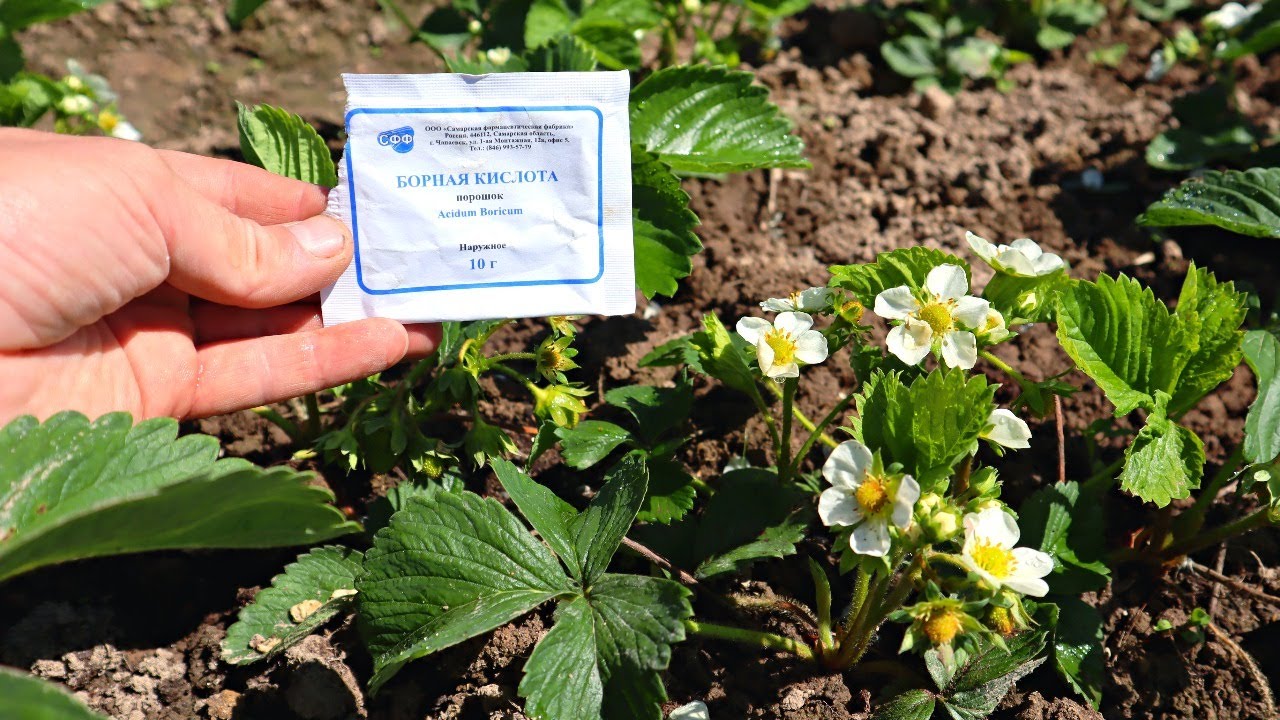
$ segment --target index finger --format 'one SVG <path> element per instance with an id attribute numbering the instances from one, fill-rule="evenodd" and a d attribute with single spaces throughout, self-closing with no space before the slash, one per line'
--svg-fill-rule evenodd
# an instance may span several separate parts
<path id="1" fill-rule="evenodd" d="M 322 187 L 274 174 L 263 169 L 244 163 L 161 149 L 160 156 L 175 174 L 183 179 L 203 197 L 241 217 L 266 225 L 298 221 L 320 214 L 326 208 L 327 190 Z"/>

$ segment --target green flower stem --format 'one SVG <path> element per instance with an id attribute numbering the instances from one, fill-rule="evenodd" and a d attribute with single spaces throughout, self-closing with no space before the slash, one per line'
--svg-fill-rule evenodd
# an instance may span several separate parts
<path id="1" fill-rule="evenodd" d="M 490 360 L 486 363 L 489 369 L 504 374 L 522 384 L 525 388 L 531 392 L 537 389 L 535 383 L 526 376 L 519 372 L 501 363 Z"/>
<path id="2" fill-rule="evenodd" d="M 768 428 L 775 453 L 775 458 L 780 451 L 781 442 L 777 424 L 773 414 L 756 387 L 750 394 L 751 398 L 756 405 L 758 411 L 765 421 Z M 766 381 L 766 386 L 772 385 L 772 382 Z"/>
<path id="3" fill-rule="evenodd" d="M 1236 468 L 1243 459 L 1243 444 L 1239 444 L 1225 461 L 1208 485 L 1202 489 L 1193 506 L 1179 516 L 1178 521 L 1178 537 L 1185 537 L 1195 533 L 1203 526 L 1204 515 L 1215 500 L 1221 489 L 1237 476 Z"/>
<path id="4" fill-rule="evenodd" d="M 1271 516 L 1272 511 L 1271 507 L 1264 507 L 1257 511 L 1230 523 L 1199 533 L 1194 537 L 1186 538 L 1175 542 L 1163 550 L 1162 555 L 1165 560 L 1172 560 L 1218 544 L 1233 537 L 1273 523 Z"/>
<path id="5" fill-rule="evenodd" d="M 790 653 L 804 660 L 816 661 L 817 657 L 812 648 L 796 640 L 776 634 L 689 620 L 685 620 L 684 625 L 687 632 L 701 636 L 731 641 L 764 649 L 778 650 Z"/>
<path id="6" fill-rule="evenodd" d="M 507 362 L 515 360 L 526 360 L 533 361 L 537 359 L 537 354 L 530 352 L 515 352 L 496 355 L 486 358 L 487 362 Z"/>
<path id="7" fill-rule="evenodd" d="M 983 358 L 1006 374 L 1018 384 L 1021 391 L 1025 394 L 1029 385 L 1034 385 L 1024 377 L 1024 376 L 1010 365 L 987 350 L 982 350 L 979 354 Z"/>
<path id="8" fill-rule="evenodd" d="M 315 393 L 309 393 L 304 396 L 304 400 L 307 412 L 307 437 L 310 442 L 320 436 L 321 429 L 321 411 L 317 394 Z"/>
<path id="9" fill-rule="evenodd" d="M 815 587 L 817 618 L 817 625 L 820 654 L 825 655 L 834 648 L 834 641 L 831 629 L 831 608 L 832 600 L 830 583 L 825 571 L 817 562 L 810 558 L 809 566 Z"/>
<path id="10" fill-rule="evenodd" d="M 882 588 L 864 606 L 864 612 L 860 613 L 860 620 L 854 642 L 843 644 L 836 661 L 838 667 L 846 669 L 855 666 L 866 652 L 876 631 L 889 615 L 900 608 L 913 590 L 924 569 L 927 551 L 922 549 L 917 554 L 907 571 L 899 575 L 898 581 L 890 591 L 882 595 Z M 874 605 L 874 610 L 865 611 Z"/>
<path id="11" fill-rule="evenodd" d="M 842 652 L 838 657 L 842 657 L 845 651 L 852 647 L 858 637 L 872 606 L 883 591 L 883 586 L 888 578 L 878 573 L 872 574 L 860 569 L 859 585 L 855 587 L 855 599 L 856 603 L 851 609 L 850 619 L 846 624 L 838 641 L 838 646 Z M 865 574 L 866 578 L 865 583 L 861 576 Z"/>
<path id="12" fill-rule="evenodd" d="M 798 474 L 801 465 L 812 450 L 816 442 L 820 441 L 824 444 L 834 449 L 839 443 L 825 433 L 826 428 L 840 416 L 854 400 L 854 394 L 850 393 L 840 400 L 817 425 L 794 458 L 795 465 L 792 474 Z"/>
<path id="13" fill-rule="evenodd" d="M 808 431 L 812 433 L 819 431 L 822 426 L 816 424 L 804 413 L 796 406 L 793 405 L 791 413 L 795 420 Z M 820 441 L 832 448 L 837 447 L 839 443 L 829 436 L 824 433 L 819 438 Z M 766 383 L 766 385 L 777 398 L 782 399 L 783 395 L 783 390 L 777 387 L 777 383 Z"/>
<path id="14" fill-rule="evenodd" d="M 267 420 L 278 427 L 287 434 L 294 443 L 300 442 L 302 434 L 296 423 L 286 418 L 276 411 L 268 406 L 261 406 L 251 410 L 257 415 Z"/>
<path id="15" fill-rule="evenodd" d="M 781 441 L 778 458 L 779 479 L 784 482 L 790 479 L 792 470 L 791 463 L 791 438 L 794 403 L 797 382 L 797 378 L 789 378 L 783 383 L 782 396 L 782 418 Z"/>

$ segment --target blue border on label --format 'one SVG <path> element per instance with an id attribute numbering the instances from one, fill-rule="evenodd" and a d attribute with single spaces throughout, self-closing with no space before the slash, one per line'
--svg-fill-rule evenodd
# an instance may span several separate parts
<path id="1" fill-rule="evenodd" d="M 355 179 L 352 163 L 352 148 L 349 139 L 346 145 L 345 152 L 352 231 L 355 249 L 356 281 L 361 290 L 370 295 L 386 295 L 433 291 L 484 288 L 559 285 L 580 285 L 597 283 L 603 276 L 605 263 L 603 217 L 603 116 L 597 106 L 508 106 L 441 108 L 355 108 L 346 113 L 345 122 L 347 134 L 351 137 L 351 118 L 360 114 L 473 113 L 489 112 L 552 111 L 589 111 L 595 114 L 599 122 L 597 150 L 597 224 L 599 240 L 599 271 L 594 277 L 581 279 L 511 281 L 412 287 L 380 290 L 367 287 L 363 280 L 356 202 Z"/>

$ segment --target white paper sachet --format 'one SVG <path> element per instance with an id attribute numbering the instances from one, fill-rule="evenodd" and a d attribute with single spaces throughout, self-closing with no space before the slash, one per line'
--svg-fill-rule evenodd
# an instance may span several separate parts
<path id="1" fill-rule="evenodd" d="M 627 71 L 612 72 L 395 75 L 343 75 L 348 94 L 346 119 L 347 145 L 327 211 L 351 228 L 357 249 L 351 266 L 323 296 L 323 315 L 326 326 L 368 317 L 384 317 L 412 323 L 582 314 L 613 315 L 635 312 Z"/>

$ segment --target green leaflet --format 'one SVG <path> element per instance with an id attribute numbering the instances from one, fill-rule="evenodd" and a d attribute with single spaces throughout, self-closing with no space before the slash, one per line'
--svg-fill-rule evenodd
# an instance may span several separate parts
<path id="1" fill-rule="evenodd" d="M 756 383 L 756 376 L 749 367 L 743 352 L 734 342 L 734 338 L 714 313 L 703 316 L 703 330 L 691 336 L 691 342 L 699 357 L 699 364 L 703 372 L 719 380 L 727 386 L 745 393 L 754 398 L 759 399 L 759 390 Z"/>
<path id="2" fill-rule="evenodd" d="M 1269 462 L 1280 456 L 1280 369 L 1280 339 L 1267 331 L 1255 330 L 1246 334 L 1243 344 L 1243 354 L 1257 380 L 1258 388 L 1257 396 L 1248 413 L 1245 426 L 1244 458 L 1251 463 Z"/>
<path id="3" fill-rule="evenodd" d="M 527 47 L 536 48 L 566 35 L 572 35 L 591 51 L 600 64 L 610 69 L 637 68 L 641 60 L 639 42 L 633 31 L 649 29 L 662 20 L 652 4 L 641 0 L 598 0 L 580 5 L 580 13 L 563 0 L 533 0 L 524 22 L 524 40 Z"/>
<path id="4" fill-rule="evenodd" d="M 927 490 L 931 482 L 949 477 L 955 466 L 977 450 L 979 438 L 995 405 L 994 398 L 995 388 L 981 375 L 970 376 L 961 370 L 935 370 L 906 384 L 898 373 L 874 373 L 855 400 L 858 413 L 854 428 L 856 436 L 873 451 L 879 451 L 887 464 L 899 463 Z"/>
<path id="5" fill-rule="evenodd" d="M 804 156 L 802 141 L 791 133 L 791 124 L 767 98 L 768 92 L 764 87 L 754 84 L 750 73 L 702 65 L 663 68 L 649 76 L 632 90 L 630 119 L 632 141 L 660 158 L 678 173 L 728 173 L 768 167 L 810 167 Z"/>
<path id="6" fill-rule="evenodd" d="M 1038 549 L 1051 555 L 1057 560 L 1053 573 L 1047 579 L 1051 593 L 1071 595 L 1102 589 L 1110 578 L 1110 571 L 1105 561 L 1107 551 L 1105 546 L 1103 504 L 1096 496 L 1086 496 L 1082 502 L 1080 483 L 1072 481 L 1044 487 L 1034 493 L 1019 509 L 1019 523 L 1023 532 L 1021 544 Z"/>
<path id="7" fill-rule="evenodd" d="M 992 712 L 1016 682 L 1037 668 L 1046 658 L 1036 658 L 1045 647 L 1046 633 L 1027 631 L 1007 641 L 1007 650 L 989 643 L 951 675 L 935 649 L 925 653 L 926 665 L 938 691 L 912 690 L 903 693 L 876 709 L 871 720 L 930 720 L 936 704 L 940 704 L 954 720 L 983 720 Z"/>
<path id="8" fill-rule="evenodd" d="M 1053 653 L 1056 669 L 1078 694 L 1086 698 L 1096 710 L 1100 707 L 1104 674 L 1103 621 L 1097 609 L 1076 597 L 1056 598 L 1059 609 L 1059 615 L 1053 634 Z"/>
<path id="9" fill-rule="evenodd" d="M 688 208 L 689 198 L 669 166 L 656 155 L 632 144 L 632 164 L 635 262 L 637 286 L 649 299 L 658 294 L 672 296 L 678 288 L 677 281 L 692 272 L 691 258 L 702 250 L 702 243 L 692 230 L 700 223 L 698 217 Z"/>
<path id="10" fill-rule="evenodd" d="M 241 149 L 246 161 L 279 175 L 330 188 L 336 186 L 338 181 L 335 166 L 327 146 L 314 128 L 298 116 L 282 109 L 268 105 L 250 107 L 237 103 Z"/>
<path id="11" fill-rule="evenodd" d="M 644 542 L 682 567 L 692 568 L 699 579 L 739 571 L 751 563 L 763 559 L 784 557 L 795 553 L 795 544 L 802 540 L 813 515 L 812 508 L 805 503 L 806 494 L 795 487 L 781 485 L 772 471 L 754 468 L 746 468 L 725 473 L 716 484 L 717 489 L 699 516 L 687 516 L 667 527 L 650 525 L 636 529 L 635 534 Z"/>
<path id="12" fill-rule="evenodd" d="M 694 478 L 681 463 L 669 457 L 657 457 L 646 453 L 645 460 L 649 475 L 649 485 L 644 501 L 636 518 L 643 522 L 654 522 L 668 524 L 681 518 L 694 507 L 697 495 L 694 485 Z"/>
<path id="13" fill-rule="evenodd" d="M 1176 418 L 1194 406 L 1220 384 L 1231 377 L 1242 358 L 1243 325 L 1246 313 L 1246 295 L 1236 291 L 1233 282 L 1219 283 L 1210 272 L 1192 263 L 1183 284 L 1174 316 L 1184 319 L 1188 327 L 1196 327 L 1198 343 L 1193 354 L 1180 374 L 1169 405 L 1169 413 Z"/>
<path id="14" fill-rule="evenodd" d="M 1158 201 L 1152 204 L 1137 220 L 1138 224 L 1158 227 L 1212 225 L 1246 236 L 1280 238 L 1280 168 L 1254 168 L 1244 171 L 1206 171 L 1202 177 L 1185 181 L 1169 191 Z"/>
<path id="15" fill-rule="evenodd" d="M 555 625 L 541 641 L 525 665 L 525 675 L 519 687 L 519 694 L 527 699 L 526 714 L 548 720 L 577 720 L 600 717 L 610 720 L 661 720 L 660 704 L 667 698 L 657 673 L 669 665 L 671 645 L 684 639 L 683 620 L 692 615 L 688 601 L 689 591 L 673 581 L 657 578 L 608 574 L 597 579 L 587 596 L 562 602 L 557 609 Z"/>
<path id="16" fill-rule="evenodd" d="M 1060 296 L 1058 315 L 1058 339 L 1078 367 L 1096 381 L 1116 408 L 1117 417 L 1141 407 L 1154 408 L 1154 391 L 1171 392 L 1196 347 L 1196 336 L 1185 320 L 1189 315 L 1178 318 L 1146 288 L 1133 279 L 1121 275 L 1117 279 L 1102 275 L 1096 283 L 1078 282 Z"/>
<path id="17" fill-rule="evenodd" d="M 571 35 L 564 35 L 547 44 L 525 51 L 523 61 L 529 72 L 584 72 L 596 70 L 597 62 L 595 53 L 580 39 Z"/>
<path id="18" fill-rule="evenodd" d="M 1125 465 L 1119 478 L 1121 488 L 1162 508 L 1173 500 L 1188 497 L 1191 490 L 1199 487 L 1205 461 L 1203 443 L 1196 434 L 1166 417 L 1162 406 L 1158 406 L 1126 450 Z"/>
<path id="19" fill-rule="evenodd" d="M 968 264 L 956 256 L 940 251 L 922 247 L 912 247 L 879 254 L 875 263 L 830 267 L 832 277 L 831 286 L 848 290 L 868 309 L 873 309 L 876 295 L 887 289 L 904 285 L 916 290 L 921 289 L 930 270 L 944 263 L 959 265 L 965 269 L 967 277 L 971 275 Z"/>
<path id="20" fill-rule="evenodd" d="M 549 490 L 538 484 L 508 461 L 494 461 L 493 466 L 498 478 L 521 511 L 552 549 L 568 567 L 571 574 L 585 586 L 589 586 L 603 573 L 630 526 L 644 498 L 647 485 L 647 473 L 641 459 L 628 456 L 610 471 L 606 481 L 585 511 L 579 513 Z"/>
<path id="21" fill-rule="evenodd" d="M 904 692 L 876 708 L 870 720 L 930 720 L 933 715 L 937 701 L 934 694 L 921 688 Z"/>
<path id="22" fill-rule="evenodd" d="M 605 393 L 605 401 L 610 405 L 627 410 L 637 420 L 640 436 L 648 443 L 652 443 L 664 434 L 677 428 L 688 418 L 693 406 L 693 388 L 687 378 L 680 378 L 675 387 L 669 388 L 646 385 L 633 385 L 616 388 Z"/>
<path id="23" fill-rule="evenodd" d="M 267 0 L 231 0 L 227 12 L 227 17 L 232 26 L 239 26 L 263 5 Z"/>
<path id="24" fill-rule="evenodd" d="M 0 581 L 41 566 L 77 559 L 161 549 L 269 547 L 313 543 L 360 530 L 327 502 L 332 499 L 328 491 L 308 485 L 309 475 L 281 467 L 264 470 L 239 459 L 217 460 L 217 440 L 200 434 L 177 438 L 178 423 L 171 419 L 152 419 L 134 426 L 128 413 L 108 414 L 92 422 L 79 413 L 65 411 L 40 424 L 30 417 L 19 417 L 0 431 Z"/>
<path id="25" fill-rule="evenodd" d="M 584 469 L 599 463 L 620 445 L 631 439 L 631 432 L 615 424 L 603 421 L 585 420 L 572 428 L 557 428 L 554 432 L 561 442 L 563 459 L 571 468 Z"/>
<path id="26" fill-rule="evenodd" d="M 104 716 L 93 712 L 59 685 L 46 681 L 16 670 L 0 667 L 0 716 L 8 720 L 107 720 Z"/>
<path id="27" fill-rule="evenodd" d="M 0 25 L 10 33 L 19 31 L 35 24 L 59 20 L 104 4 L 108 0 L 3 0 L 0 4 Z"/>
<path id="28" fill-rule="evenodd" d="M 237 621 L 228 630 L 222 644 L 223 660 L 232 664 L 247 664 L 276 655 L 305 638 L 330 619 L 354 605 L 356 580 L 361 570 L 363 555 L 358 551 L 336 546 L 325 546 L 304 554 L 272 580 L 272 586 L 257 593 L 252 602 L 240 611 Z M 320 604 L 314 607 L 298 607 L 308 601 Z"/>
<path id="29" fill-rule="evenodd" d="M 572 592 L 573 587 L 553 555 L 527 532 L 520 522 L 496 501 L 468 493 L 441 493 L 432 501 L 413 498 L 379 534 L 366 556 L 364 574 L 357 582 L 362 634 L 374 660 L 374 674 L 369 683 L 374 693 L 405 664 L 511 621 L 556 596 Z"/>

